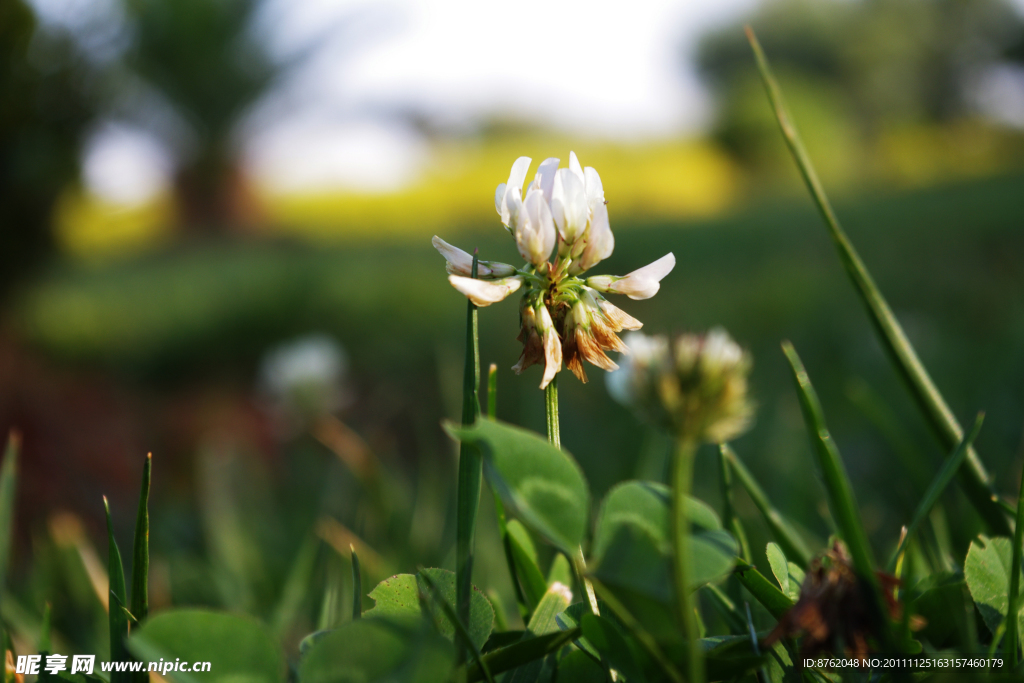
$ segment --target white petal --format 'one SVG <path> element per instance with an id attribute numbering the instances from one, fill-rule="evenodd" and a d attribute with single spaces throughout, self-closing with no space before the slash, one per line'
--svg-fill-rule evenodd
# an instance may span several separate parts
<path id="1" fill-rule="evenodd" d="M 648 299 L 654 296 L 660 289 L 660 282 L 675 266 L 675 254 L 669 253 L 654 262 L 612 282 L 606 291 L 623 294 L 634 300 Z"/>
<path id="2" fill-rule="evenodd" d="M 509 195 L 515 188 L 521 193 L 523 184 L 531 162 L 531 157 L 520 157 L 513 163 L 507 183 L 500 184 L 496 190 L 495 199 L 496 209 L 504 225 L 510 228 L 511 212 L 509 205 Z"/>
<path id="3" fill-rule="evenodd" d="M 581 257 L 579 265 L 580 271 L 588 270 L 612 254 L 614 249 L 614 237 L 611 231 L 608 218 L 607 207 L 601 203 L 591 208 L 592 212 L 588 237 L 587 245 Z"/>
<path id="4" fill-rule="evenodd" d="M 559 158 L 548 158 L 543 161 L 538 168 L 534 183 L 534 187 L 538 188 L 543 191 L 545 201 L 550 202 L 556 173 L 558 169 L 559 162 Z"/>
<path id="5" fill-rule="evenodd" d="M 531 157 L 522 156 L 517 159 L 512 166 L 507 186 L 511 188 L 519 188 L 521 192 L 530 165 L 532 161 Z"/>
<path id="6" fill-rule="evenodd" d="M 568 243 L 573 243 L 582 235 L 586 228 L 588 216 L 588 209 L 584 186 L 583 182 L 569 169 L 559 169 L 556 180 L 556 185 L 560 185 L 561 195 L 558 202 L 563 216 L 563 223 L 558 226 L 563 239 Z M 553 196 L 552 203 L 553 211 L 557 200 Z"/>
<path id="7" fill-rule="evenodd" d="M 596 170 L 592 167 L 586 167 L 583 172 L 585 180 L 585 184 L 588 203 L 592 209 L 599 203 L 603 204 L 605 199 L 602 182 Z"/>
<path id="8" fill-rule="evenodd" d="M 507 226 L 508 220 L 507 213 L 505 207 L 505 197 L 507 190 L 507 183 L 502 183 L 497 186 L 495 193 L 495 207 L 498 214 L 501 218 L 503 223 Z"/>
<path id="9" fill-rule="evenodd" d="M 562 362 L 562 352 L 561 343 L 548 310 L 546 306 L 540 306 L 537 312 L 537 328 L 542 332 L 544 348 L 545 364 L 540 388 L 544 389 L 554 378 L 561 368 Z"/>
<path id="10" fill-rule="evenodd" d="M 570 153 L 569 168 L 580 180 L 585 182 L 585 178 L 583 169 L 575 153 L 571 151 Z"/>
<path id="11" fill-rule="evenodd" d="M 442 239 L 435 235 L 432 239 L 432 244 L 441 254 L 446 260 L 449 266 L 449 272 L 467 276 L 471 274 L 473 257 L 468 253 L 446 242 Z"/>
<path id="12" fill-rule="evenodd" d="M 505 194 L 505 208 L 507 220 L 504 224 L 514 232 L 519 221 L 522 208 L 522 201 L 519 187 L 513 187 Z"/>
<path id="13" fill-rule="evenodd" d="M 522 284 L 522 279 L 518 277 L 511 277 L 492 281 L 475 279 L 451 274 L 448 279 L 451 284 L 477 306 L 484 307 L 502 300 L 518 289 Z"/>
<path id="14" fill-rule="evenodd" d="M 522 214 L 518 222 L 515 235 L 519 251 L 523 258 L 537 266 L 547 261 L 554 247 L 556 239 L 556 231 L 550 208 L 545 200 L 543 192 L 537 189 L 532 189 L 524 201 Z"/>

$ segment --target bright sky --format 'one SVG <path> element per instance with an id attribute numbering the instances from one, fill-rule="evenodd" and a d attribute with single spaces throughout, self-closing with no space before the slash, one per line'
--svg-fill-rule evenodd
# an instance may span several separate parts
<path id="1" fill-rule="evenodd" d="M 629 3 L 576 0 L 530 0 L 513 4 L 461 0 L 399 0 L 372 3 L 365 0 L 270 0 L 261 27 L 272 50 L 283 56 L 315 40 L 322 41 L 308 64 L 250 124 L 245 153 L 258 180 L 274 191 L 349 188 L 379 191 L 395 188 L 415 178 L 428 157 L 424 140 L 392 113 L 398 110 L 425 113 L 431 120 L 455 127 L 492 117 L 522 118 L 548 124 L 579 135 L 632 139 L 674 135 L 699 128 L 708 116 L 706 96 L 683 58 L 705 30 L 753 6 L 757 0 L 640 0 Z M 169 164 L 164 152 L 134 130 L 109 125 L 98 130 L 86 160 L 86 179 L 92 191 L 123 203 L 144 200 L 162 185 Z M 82 0 L 38 0 L 52 7 Z"/>

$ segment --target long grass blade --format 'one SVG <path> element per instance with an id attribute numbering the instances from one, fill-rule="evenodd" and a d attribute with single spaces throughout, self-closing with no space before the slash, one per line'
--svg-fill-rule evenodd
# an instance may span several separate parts
<path id="1" fill-rule="evenodd" d="M 914 534 L 922 522 L 928 517 L 939 498 L 951 481 L 962 463 L 966 453 L 980 431 L 984 418 L 984 413 L 979 413 L 971 430 L 946 460 L 939 472 L 929 486 L 924 496 L 920 502 L 905 533 L 902 538 L 887 567 L 887 572 L 892 573 L 909 540 Z"/>
<path id="2" fill-rule="evenodd" d="M 722 444 L 719 449 L 723 459 L 727 461 L 733 473 L 763 517 L 774 539 L 782 549 L 788 559 L 804 569 L 808 567 L 812 556 L 811 552 L 799 534 L 772 504 L 751 473 L 728 444 Z"/>
<path id="3" fill-rule="evenodd" d="M 738 558 L 733 574 L 738 578 L 740 582 L 761 605 L 778 621 L 794 605 L 793 601 L 766 578 L 751 564 Z"/>
<path id="4" fill-rule="evenodd" d="M 9 434 L 2 465 L 0 465 L 0 594 L 5 589 L 7 573 L 9 567 L 14 525 L 14 515 L 18 464 L 21 442 L 20 433 L 13 431 Z"/>
<path id="5" fill-rule="evenodd" d="M 51 650 L 51 630 L 52 610 L 50 602 L 45 602 L 44 609 L 40 629 L 40 633 L 38 641 L 38 649 L 39 653 L 49 653 Z"/>
<path id="6" fill-rule="evenodd" d="M 148 505 L 150 488 L 152 464 L 152 453 L 146 455 L 144 463 L 133 545 L 132 581 L 130 612 L 140 622 L 145 619 L 148 614 L 148 582 L 149 560 L 149 522 Z"/>
<path id="7" fill-rule="evenodd" d="M 890 652 L 896 652 L 888 615 L 874 569 L 874 561 L 850 482 L 837 447 L 828 430 L 820 402 L 807 373 L 794 347 L 788 342 L 784 342 L 782 348 L 792 368 L 802 410 L 808 430 L 812 435 L 812 448 L 815 452 L 828 495 L 829 505 L 841 536 L 845 542 L 852 558 L 855 570 L 870 596 L 870 608 L 874 611 L 884 645 L 894 648 Z"/>
<path id="8" fill-rule="evenodd" d="M 581 636 L 581 629 L 577 627 L 566 631 L 559 631 L 526 639 L 483 655 L 482 662 L 486 664 L 492 675 L 499 674 L 544 657 L 559 650 L 566 645 Z M 484 680 L 484 673 L 480 666 L 473 665 L 468 668 L 467 675 L 467 683 L 477 683 Z"/>
<path id="9" fill-rule="evenodd" d="M 732 468 L 724 452 L 728 445 L 722 444 L 720 448 L 719 458 L 720 478 L 720 484 L 723 501 L 723 510 L 722 521 L 724 528 L 733 534 L 739 544 L 741 557 L 748 561 L 752 559 L 748 540 L 744 529 L 735 509 L 732 481 Z"/>
<path id="10" fill-rule="evenodd" d="M 597 580 L 593 579 L 594 587 L 608 607 L 623 626 L 660 667 L 672 683 L 681 683 L 685 680 L 680 672 L 668 657 L 664 653 L 654 637 L 629 611 L 617 597 Z"/>
<path id="11" fill-rule="evenodd" d="M 361 569 L 359 559 L 354 546 L 350 544 L 352 574 L 353 592 L 352 619 L 360 619 L 362 615 L 362 592 Z"/>
<path id="12" fill-rule="evenodd" d="M 129 657 L 125 643 L 128 633 L 128 620 L 122 608 L 126 601 L 126 584 L 120 552 L 114 536 L 109 503 L 104 495 L 103 502 L 105 511 L 108 535 L 108 559 L 109 593 L 108 618 L 110 647 L 110 661 L 128 661 Z M 131 680 L 131 673 L 122 671 L 111 671 L 111 683 L 126 683 Z"/>
<path id="13" fill-rule="evenodd" d="M 754 52 L 759 70 L 784 139 L 798 166 L 801 174 L 829 230 L 843 264 L 867 310 L 884 348 L 944 448 L 951 450 L 963 439 L 963 430 L 921 362 L 905 333 L 838 220 L 785 105 L 782 94 L 760 45 L 751 28 L 747 26 L 747 36 Z M 994 535 L 1010 535 L 1009 521 L 1000 509 L 991 487 L 990 478 L 973 447 L 968 449 L 965 466 L 961 468 L 960 475 L 965 492 Z"/>
<path id="14" fill-rule="evenodd" d="M 439 605 L 445 615 L 453 625 L 458 636 L 463 646 L 471 655 L 474 663 L 480 669 L 488 683 L 495 683 L 493 676 L 482 658 L 480 651 L 474 644 L 466 626 L 462 620 L 458 618 L 453 608 L 444 597 L 439 588 L 429 574 L 421 570 L 416 575 L 422 579 L 429 589 L 433 598 Z"/>
<path id="15" fill-rule="evenodd" d="M 1010 580 L 1008 598 L 1008 608 L 1006 620 L 1006 634 L 1004 640 L 1004 650 L 1009 652 L 1009 672 L 1016 673 L 1019 661 L 1018 649 L 1019 643 L 1018 617 L 1020 602 L 1020 580 L 1022 549 L 1022 542 L 1024 542 L 1024 474 L 1022 474 L 1021 487 L 1018 494 L 1016 522 L 1012 555 Z"/>
<path id="16" fill-rule="evenodd" d="M 457 488 L 456 555 L 456 591 L 457 613 L 465 623 L 469 622 L 475 532 L 482 479 L 482 462 L 480 453 L 473 445 L 461 442 L 460 447 Z M 480 414 L 479 389 L 480 377 L 478 322 L 478 308 L 471 302 L 467 302 L 467 319 L 462 424 L 467 425 L 474 423 Z M 478 256 L 474 253 L 472 275 L 476 279 L 478 272 Z M 466 651 L 461 646 L 458 650 L 460 663 L 466 662 Z"/>

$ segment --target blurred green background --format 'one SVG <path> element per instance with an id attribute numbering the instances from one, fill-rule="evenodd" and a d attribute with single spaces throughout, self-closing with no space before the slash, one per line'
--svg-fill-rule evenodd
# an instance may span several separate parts
<path id="1" fill-rule="evenodd" d="M 22 638 L 34 634 L 45 600 L 54 603 L 56 641 L 72 652 L 104 652 L 102 495 L 109 495 L 119 537 L 127 540 L 143 455 L 154 453 L 152 605 L 209 604 L 270 619 L 289 647 L 318 624 L 324 587 L 345 584 L 349 542 L 359 548 L 370 584 L 392 572 L 453 564 L 455 451 L 439 424 L 459 415 L 466 301 L 449 286 L 429 239 L 434 233 L 487 259 L 517 262 L 516 250 L 491 210 L 491 196 L 517 155 L 566 157 L 571 148 L 602 174 L 618 248 L 599 270 L 622 275 L 672 250 L 678 263 L 654 300 L 621 303 L 652 332 L 699 330 L 720 324 L 753 353 L 757 425 L 734 446 L 772 498 L 820 546 L 829 533 L 828 515 L 779 343 L 791 339 L 805 359 L 854 482 L 868 530 L 880 550 L 891 547 L 942 456 L 884 356 L 779 137 L 740 27 L 749 20 L 757 30 L 845 226 L 961 423 L 988 411 L 978 448 L 1001 493 L 1014 493 L 1024 453 L 1024 26 L 1020 7 L 995 0 L 782 0 L 737 8 L 673 58 L 702 78 L 711 113 L 704 127 L 661 138 L 578 135 L 547 120 L 507 114 L 453 129 L 416 110 L 371 111 L 415 128 L 429 160 L 414 178 L 388 190 L 309 186 L 274 192 L 253 178 L 243 141 L 261 135 L 249 117 L 288 87 L 313 87 L 300 76 L 324 38 L 282 56 L 269 48 L 266 4 L 247 0 L 122 0 L 96 16 L 9 0 L 0 5 L 0 424 L 25 437 L 14 568 L 2 610 Z M 663 478 L 667 442 L 610 399 L 597 369 L 587 386 L 562 373 L 563 443 L 584 468 L 596 499 L 625 477 Z M 167 154 L 158 191 L 131 201 L 103 196 L 88 180 L 98 130 L 127 121 Z M 480 312 L 482 362 L 498 364 L 498 417 L 543 432 L 544 409 L 536 371 L 517 377 L 509 370 L 518 356 L 516 305 L 507 301 Z M 484 589 L 508 587 L 493 521 L 484 513 L 477 581 Z M 948 494 L 946 522 L 953 555 L 963 554 L 979 523 L 957 491 Z M 718 504 L 717 478 L 711 453 L 698 464 L 697 496 Z M 750 503 L 739 499 L 757 548 L 767 539 Z M 333 27 L 359 50 L 358 12 Z"/>

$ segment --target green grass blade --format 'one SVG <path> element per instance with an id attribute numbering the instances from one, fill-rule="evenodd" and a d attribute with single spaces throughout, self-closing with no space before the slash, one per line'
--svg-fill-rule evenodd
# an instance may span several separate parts
<path id="1" fill-rule="evenodd" d="M 14 516 L 18 462 L 21 440 L 18 432 L 12 431 L 9 435 L 0 472 L 0 592 L 5 591 L 7 573 L 9 567 L 14 525 Z"/>
<path id="2" fill-rule="evenodd" d="M 147 454 L 144 464 L 142 478 L 133 544 L 132 580 L 131 601 L 129 611 L 140 622 L 144 620 L 148 614 L 148 582 L 149 560 L 149 522 L 148 505 L 150 489 L 152 462 L 152 454 Z"/>
<path id="3" fill-rule="evenodd" d="M 44 610 L 42 618 L 38 643 L 38 651 L 42 653 L 51 651 L 51 604 L 48 602 L 44 604 Z"/>
<path id="4" fill-rule="evenodd" d="M 362 593 L 361 569 L 358 556 L 354 546 L 350 544 L 353 588 L 353 592 L 352 619 L 360 619 L 362 615 Z"/>
<path id="5" fill-rule="evenodd" d="M 482 460 L 479 451 L 474 445 L 460 442 L 457 488 L 456 555 L 456 578 L 457 614 L 466 624 L 469 620 L 472 580 L 474 541 L 482 478 Z M 480 414 L 479 391 L 480 379 L 478 317 L 477 307 L 471 302 L 467 302 L 467 317 L 462 424 L 466 426 L 473 424 Z M 472 275 L 476 279 L 478 271 L 478 256 L 474 253 Z M 459 647 L 459 663 L 466 662 L 466 651 Z"/>
<path id="6" fill-rule="evenodd" d="M 953 449 L 963 439 L 963 430 L 927 372 L 902 328 L 847 235 L 841 226 L 817 176 L 812 163 L 785 105 L 782 94 L 760 45 L 751 29 L 747 26 L 747 36 L 753 50 L 762 79 L 785 141 L 797 164 L 801 174 L 829 230 L 845 269 L 850 277 L 889 356 L 936 435 L 946 449 Z M 1010 535 L 1010 526 L 1007 518 L 1000 509 L 991 488 L 990 478 L 975 451 L 969 448 L 965 465 L 960 471 L 963 489 L 994 535 Z"/>
<path id="7" fill-rule="evenodd" d="M 318 538 L 311 533 L 300 546 L 280 592 L 270 622 L 273 632 L 283 637 L 293 625 L 304 605 L 312 581 L 318 547 Z"/>
<path id="8" fill-rule="evenodd" d="M 125 643 L 128 633 L 128 621 L 123 609 L 126 593 L 126 584 L 120 552 L 114 536 L 111 516 L 108 499 L 103 498 L 108 534 L 108 560 L 109 594 L 108 614 L 110 649 L 110 661 L 127 661 L 130 659 Z M 131 679 L 131 673 L 111 671 L 111 683 L 128 683 Z"/>
<path id="9" fill-rule="evenodd" d="M 1018 656 L 1019 640 L 1017 615 L 1019 611 L 1021 558 L 1022 554 L 1022 541 L 1024 541 L 1024 474 L 1022 474 L 1021 487 L 1018 495 L 1016 521 L 1014 536 L 1008 597 L 1008 608 L 1006 622 L 1006 634 L 1004 640 L 1004 651 L 1009 651 L 1009 672 L 1016 673 L 1019 661 Z"/>
<path id="10" fill-rule="evenodd" d="M 818 463 L 828 494 L 830 509 L 841 536 L 850 553 L 856 573 L 869 594 L 870 605 L 875 614 L 884 646 L 890 647 L 889 652 L 896 652 L 887 611 L 875 573 L 873 557 L 849 480 L 838 449 L 828 430 L 821 405 L 807 373 L 794 347 L 788 342 L 784 342 L 782 347 L 792 368 L 802 410 L 807 427 L 812 436 L 812 448 L 817 457 Z"/>
<path id="11" fill-rule="evenodd" d="M 654 637 L 629 611 L 621 601 L 597 579 L 592 579 L 594 587 L 610 610 L 623 626 L 660 667 L 672 683 L 683 683 L 684 679 L 681 673 L 662 650 Z"/>
<path id="12" fill-rule="evenodd" d="M 777 587 L 760 573 L 753 565 L 738 558 L 734 573 L 740 582 L 761 605 L 778 621 L 795 603 Z"/>
<path id="13" fill-rule="evenodd" d="M 899 558 L 910 540 L 920 525 L 928 516 L 941 495 L 953 478 L 960 467 L 967 451 L 979 433 L 984 419 L 984 413 L 979 413 L 971 430 L 964 438 L 943 464 L 941 469 L 929 486 L 924 496 L 920 502 L 904 535 L 902 540 L 891 558 L 887 567 L 887 572 L 892 573 L 895 569 Z"/>
<path id="14" fill-rule="evenodd" d="M 496 683 L 486 663 L 482 661 L 480 650 L 475 645 L 466 627 L 456 614 L 453 608 L 448 602 L 439 588 L 429 574 L 420 568 L 417 575 L 428 587 L 434 600 L 438 603 L 445 615 L 453 625 L 462 645 L 471 655 L 474 663 L 483 674 L 488 683 Z"/>
<path id="15" fill-rule="evenodd" d="M 700 589 L 708 598 L 712 605 L 725 621 L 729 628 L 731 633 L 738 635 L 744 633 L 746 629 L 745 621 L 736 608 L 735 603 L 725 593 L 721 588 L 713 584 L 709 584 Z"/>
<path id="16" fill-rule="evenodd" d="M 542 658 L 560 649 L 581 636 L 581 629 L 577 627 L 566 631 L 558 631 L 541 636 L 528 638 L 503 648 L 488 653 L 482 657 L 482 662 L 486 664 L 492 675 L 498 674 Z M 485 678 L 482 670 L 478 665 L 473 665 L 468 668 L 467 675 L 467 683 L 477 683 Z"/>
<path id="17" fill-rule="evenodd" d="M 734 535 L 740 547 L 740 556 L 749 562 L 752 558 L 747 537 L 741 522 L 736 514 L 734 500 L 732 482 L 732 468 L 724 451 L 728 446 L 722 443 L 719 455 L 720 483 L 723 502 L 723 511 L 722 520 L 724 528 Z"/>
<path id="18" fill-rule="evenodd" d="M 783 550 L 788 559 L 804 569 L 808 567 L 812 556 L 811 552 L 799 534 L 772 504 L 751 473 L 728 444 L 721 444 L 720 454 L 727 460 L 731 470 L 763 517 L 774 539 Z"/>
<path id="19" fill-rule="evenodd" d="M 500 537 L 501 538 L 507 566 L 516 597 L 519 612 L 524 621 L 528 621 L 531 610 L 531 606 L 527 600 L 520 583 L 513 546 L 513 539 L 509 536 L 507 517 L 506 512 L 499 495 L 495 491 L 494 499 Z M 496 419 L 497 397 L 497 364 L 491 363 L 488 371 L 487 394 L 487 416 L 492 420 Z"/>

